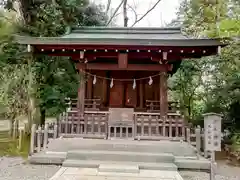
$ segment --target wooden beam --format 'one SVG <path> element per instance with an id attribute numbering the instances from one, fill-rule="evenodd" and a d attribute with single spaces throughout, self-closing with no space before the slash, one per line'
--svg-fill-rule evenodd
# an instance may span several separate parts
<path id="1" fill-rule="evenodd" d="M 119 70 L 136 71 L 155 71 L 166 72 L 170 70 L 171 70 L 171 65 L 169 64 L 162 65 L 158 64 L 128 64 L 128 67 L 124 69 L 119 68 L 118 64 L 114 64 L 100 63 L 85 63 L 87 64 L 82 63 L 78 63 L 77 66 L 78 69 L 83 69 L 100 70 Z"/>
<path id="2" fill-rule="evenodd" d="M 119 53 L 118 56 L 118 67 L 121 69 L 126 69 L 128 66 L 128 54 L 126 53 Z"/>

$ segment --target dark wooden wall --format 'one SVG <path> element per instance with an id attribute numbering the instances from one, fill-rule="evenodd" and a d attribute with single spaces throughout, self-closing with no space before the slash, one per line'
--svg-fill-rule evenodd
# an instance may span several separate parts
<path id="1" fill-rule="evenodd" d="M 141 109 L 146 107 L 146 100 L 154 100 L 159 101 L 160 97 L 160 93 L 159 76 L 157 76 L 152 78 L 153 80 L 152 86 L 148 84 L 149 78 L 139 81 L 138 79 L 136 82 L 136 87 L 137 88 L 133 89 L 133 81 L 114 81 L 114 86 L 110 89 L 110 80 L 106 80 L 101 78 L 97 78 L 97 81 L 95 85 L 93 85 L 93 77 L 88 77 L 86 84 L 86 91 L 85 95 L 86 99 L 95 99 L 100 98 L 102 102 L 102 107 L 128 107 Z M 89 73 L 99 76 L 118 79 L 131 79 L 145 77 L 149 77 L 153 75 L 160 73 L 158 72 L 142 72 L 128 71 L 130 72 L 124 71 L 92 71 Z"/>

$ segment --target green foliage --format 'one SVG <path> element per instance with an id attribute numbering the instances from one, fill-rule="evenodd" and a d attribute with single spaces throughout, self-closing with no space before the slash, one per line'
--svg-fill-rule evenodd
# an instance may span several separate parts
<path id="1" fill-rule="evenodd" d="M 69 27 L 74 26 L 90 26 L 105 25 L 108 19 L 103 11 L 101 7 L 92 4 L 87 0 L 57 0 L 53 1 L 41 0 L 20 0 L 20 9 L 16 10 L 22 14 L 22 21 L 16 21 L 16 14 L 13 15 L 11 19 L 3 13 L 0 20 L 0 40 L 1 44 L 0 48 L 1 68 L 2 70 L 0 74 L 1 81 L 0 88 L 1 93 L 0 98 L 1 102 L 7 109 L 7 113 L 13 115 L 12 119 L 21 114 L 29 115 L 29 122 L 35 121 L 37 124 L 39 119 L 39 112 L 41 115 L 41 123 L 44 123 L 45 118 L 45 114 L 51 115 L 55 115 L 64 110 L 65 106 L 64 98 L 69 97 L 76 97 L 79 80 L 74 64 L 70 59 L 61 57 L 40 56 L 35 54 L 27 53 L 25 47 L 15 43 L 12 35 L 17 32 L 22 35 L 37 36 L 49 36 L 54 37 L 63 35 L 65 33 L 69 33 Z M 3 2 L 6 9 L 14 9 L 13 3 L 16 0 L 7 0 Z"/>
<path id="2" fill-rule="evenodd" d="M 220 56 L 207 57 L 195 60 L 188 61 L 188 60 L 183 61 L 179 70 L 172 78 L 174 86 L 172 89 L 176 98 L 180 97 L 181 107 L 183 108 L 184 114 L 189 121 L 201 123 L 202 118 L 201 114 L 210 111 L 224 114 L 224 121 L 231 122 L 232 127 L 239 129 L 240 120 L 237 111 L 239 107 L 240 98 L 239 94 L 240 90 L 240 48 L 239 39 L 234 37 L 239 37 L 240 21 L 239 19 L 240 5 L 238 1 L 226 0 L 217 0 L 217 4 L 215 0 L 191 0 L 189 1 L 184 1 L 179 11 L 179 17 L 175 22 L 182 21 L 185 33 L 191 36 L 202 37 L 228 37 L 233 38 L 228 41 L 229 45 L 223 49 Z"/>
<path id="3" fill-rule="evenodd" d="M 27 76 L 27 66 L 24 64 L 17 64 L 23 61 L 24 53 L 20 54 L 16 52 L 21 52 L 22 46 L 17 45 L 13 40 L 12 35 L 16 30 L 15 26 L 15 22 L 14 13 L 9 11 L 10 12 L 2 12 L 0 18 L 0 41 L 2 42 L 0 52 L 0 60 L 1 58 L 0 65 L 0 102 L 3 107 L 5 107 L 2 113 L 6 115 L 11 118 L 15 118 L 17 116 L 22 114 L 26 114 L 27 104 L 27 87 L 28 81 Z"/>
<path id="4" fill-rule="evenodd" d="M 50 115 L 55 115 L 59 113 L 64 111 L 65 107 L 65 97 L 77 97 L 78 80 L 78 76 L 74 66 L 70 60 L 66 58 L 56 57 L 49 61 L 49 58 L 45 56 L 46 57 L 41 57 L 42 63 L 36 63 L 35 70 L 42 78 L 38 80 L 39 86 L 36 96 L 39 100 L 39 106 L 48 113 L 50 109 Z"/>

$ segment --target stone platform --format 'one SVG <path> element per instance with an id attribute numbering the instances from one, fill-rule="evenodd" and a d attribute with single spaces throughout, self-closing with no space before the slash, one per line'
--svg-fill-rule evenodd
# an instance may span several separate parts
<path id="1" fill-rule="evenodd" d="M 104 169 L 109 171 L 120 172 L 122 167 L 126 166 L 131 167 L 131 173 L 134 171 L 156 170 L 163 171 L 176 171 L 180 169 L 209 170 L 210 166 L 210 162 L 197 154 L 195 150 L 192 146 L 185 142 L 161 141 L 141 141 L 119 140 L 98 140 L 90 139 L 72 138 L 66 139 L 61 139 L 51 140 L 48 145 L 47 151 L 32 155 L 29 158 L 30 163 L 39 164 L 54 164 L 61 165 L 64 167 L 87 168 Z M 119 167 L 117 168 L 108 168 L 114 165 Z M 124 171 L 125 167 L 121 170 Z"/>

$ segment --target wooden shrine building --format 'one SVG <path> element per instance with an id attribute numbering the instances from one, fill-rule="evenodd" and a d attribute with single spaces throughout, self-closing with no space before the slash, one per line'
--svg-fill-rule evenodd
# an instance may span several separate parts
<path id="1" fill-rule="evenodd" d="M 180 112 L 179 114 L 177 103 L 168 102 L 168 91 L 167 80 L 170 75 L 175 73 L 184 59 L 189 58 L 200 58 L 204 56 L 216 55 L 223 45 L 216 39 L 199 39 L 189 38 L 181 33 L 181 28 L 121 28 L 117 27 L 113 28 L 103 27 L 84 27 L 72 29 L 71 33 L 61 37 L 19 37 L 18 39 L 21 44 L 25 44 L 35 53 L 44 54 L 50 56 L 68 56 L 74 61 L 82 79 L 79 83 L 79 89 L 77 101 L 72 100 L 71 109 L 67 111 L 61 119 L 59 132 L 65 135 L 73 136 L 113 138 L 126 138 L 141 139 L 139 138 L 159 139 L 184 138 L 185 134 L 185 124 Z"/>

